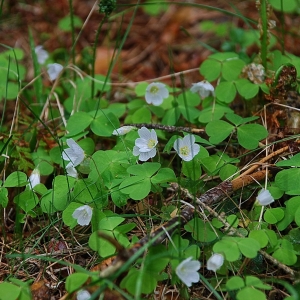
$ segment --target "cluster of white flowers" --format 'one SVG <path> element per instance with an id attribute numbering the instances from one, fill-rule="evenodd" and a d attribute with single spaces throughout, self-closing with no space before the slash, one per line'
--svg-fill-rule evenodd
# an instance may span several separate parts
<path id="1" fill-rule="evenodd" d="M 163 102 L 163 100 L 169 97 L 169 92 L 165 84 L 157 82 L 153 82 L 147 86 L 146 91 L 145 98 L 147 103 L 150 104 L 157 106 L 161 105 Z M 204 80 L 202 81 L 197 83 L 193 83 L 191 88 L 191 92 L 195 93 L 199 93 L 200 97 L 203 99 L 211 95 L 214 96 L 214 88 L 208 81 Z"/>
<path id="2" fill-rule="evenodd" d="M 65 149 L 64 150 L 62 154 L 62 158 L 67 161 L 69 161 L 69 162 L 66 167 L 67 174 L 72 177 L 76 178 L 79 176 L 75 167 L 81 164 L 85 158 L 85 154 L 83 149 L 71 138 L 66 141 L 69 148 Z M 84 205 L 77 208 L 72 215 L 73 219 L 77 219 L 77 223 L 82 226 L 88 225 L 90 223 L 92 216 L 92 209 L 89 205 Z"/>
<path id="3" fill-rule="evenodd" d="M 60 73 L 63 69 L 63 67 L 62 65 L 57 63 L 52 63 L 54 64 L 48 64 L 47 67 L 47 72 L 49 77 L 51 81 L 53 81 L 58 77 Z M 43 49 L 43 46 L 39 46 L 41 45 L 35 47 L 35 51 L 37 58 L 38 63 L 40 64 L 44 64 L 45 62 L 49 57 L 49 55 L 47 51 Z"/>
<path id="4" fill-rule="evenodd" d="M 62 158 L 67 161 L 69 161 L 68 165 L 66 167 L 67 169 L 72 167 L 76 168 L 75 167 L 81 164 L 85 157 L 85 154 L 82 148 L 71 138 L 66 140 L 67 144 L 70 148 L 64 149 L 63 153 L 62 154 Z"/>
<path id="5" fill-rule="evenodd" d="M 258 204 L 259 203 L 261 206 L 265 206 L 270 204 L 274 202 L 274 199 L 268 190 L 264 189 L 262 189 L 260 193 L 257 197 Z"/>
<path id="6" fill-rule="evenodd" d="M 145 127 L 138 130 L 139 137 L 135 141 L 135 145 L 133 149 L 133 156 L 139 156 L 139 161 L 146 161 L 150 158 L 155 157 L 157 151 L 156 147 L 158 143 L 157 135 L 154 129 L 150 130 Z M 188 134 L 183 139 L 179 138 L 175 141 L 173 146 L 176 151 L 181 158 L 185 161 L 189 161 L 193 159 L 195 155 L 199 153 L 200 149 L 199 145 L 195 143 L 195 136 Z M 113 135 L 121 135 L 125 134 L 136 127 L 130 126 L 124 126 L 120 128 L 113 131 Z"/>
<path id="7" fill-rule="evenodd" d="M 191 287 L 192 283 L 196 283 L 200 281 L 200 276 L 198 272 L 196 272 L 200 269 L 201 265 L 200 262 L 196 260 L 192 260 L 192 257 L 189 257 L 181 262 L 176 268 L 175 272 L 178 277 L 186 286 Z M 215 272 L 219 269 L 220 269 L 224 262 L 224 258 L 222 254 L 216 253 L 215 253 L 208 259 L 207 264 L 207 269 Z"/>

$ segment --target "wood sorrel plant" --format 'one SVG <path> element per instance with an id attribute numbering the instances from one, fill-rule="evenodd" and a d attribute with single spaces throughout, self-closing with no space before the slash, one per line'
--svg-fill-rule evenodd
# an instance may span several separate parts
<path id="1" fill-rule="evenodd" d="M 0 186 L 0 200 L 6 227 L 11 220 L 6 216 L 11 206 L 15 211 L 14 225 L 20 237 L 27 226 L 40 222 L 46 225 L 19 245 L 10 248 L 5 257 L 14 263 L 13 270 L 24 269 L 29 261 L 60 264 L 70 268 L 72 274 L 60 275 L 59 280 L 64 280 L 66 292 L 77 297 L 105 297 L 110 289 L 128 299 L 141 299 L 155 294 L 162 285 L 165 290 L 176 289 L 182 298 L 190 299 L 193 292 L 199 297 L 213 295 L 217 299 L 267 299 L 278 288 L 289 299 L 298 299 L 296 273 L 299 262 L 300 191 L 298 182 L 300 160 L 295 121 L 292 130 L 287 129 L 288 119 L 299 120 L 296 103 L 291 102 L 299 90 L 297 73 L 300 65 L 299 57 L 271 49 L 270 4 L 266 1 L 257 1 L 260 12 L 259 27 L 256 32 L 261 36 L 260 53 L 253 59 L 232 50 L 210 54 L 200 66 L 201 79 L 190 86 L 171 86 L 155 78 L 151 83 L 137 83 L 122 102 L 112 102 L 112 86 L 107 75 L 86 76 L 78 67 L 55 61 L 51 53 L 42 60 L 38 55 L 42 48 L 36 48 L 30 35 L 33 60 L 37 77 L 27 85 L 23 82 L 26 69 L 22 66 L 23 51 L 11 49 L 0 55 L 6 67 L 4 79 L 6 88 L 2 98 L 25 104 L 32 116 L 21 121 L 29 125 L 23 134 L 14 129 L 22 122 L 14 117 L 9 131 L 0 142 L 2 170 Z M 7 276 L 0 286 L 0 296 L 11 291 L 10 299 L 30 299 L 29 283 Z M 75 255 L 77 250 L 87 253 L 92 257 L 90 266 L 65 259 L 67 250 Z M 108 16 L 115 10 L 116 1 L 101 1 L 99 10 Z M 251 113 L 234 111 L 234 100 L 251 107 Z M 37 108 L 26 96 L 37 96 L 41 105 Z M 46 139 L 38 132 L 41 128 L 49 135 Z M 45 75 L 48 81 L 48 87 L 40 77 Z M 274 111 L 278 105 L 287 111 Z M 56 239 L 51 239 L 53 232 L 58 232 Z M 284 277 L 285 281 L 276 279 L 274 275 Z M 11 74 L 12 69 L 17 75 L 17 81 Z M 99 91 L 100 97 L 96 99 L 94 91 Z M 57 118 L 63 122 L 54 127 Z M 45 60 L 50 60 L 46 71 Z M 46 249 L 45 255 L 40 255 L 42 249 Z M 281 127 L 285 128 L 276 136 Z"/>

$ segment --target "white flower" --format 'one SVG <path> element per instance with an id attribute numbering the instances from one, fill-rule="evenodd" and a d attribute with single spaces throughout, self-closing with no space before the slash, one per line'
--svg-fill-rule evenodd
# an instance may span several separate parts
<path id="1" fill-rule="evenodd" d="M 178 265 L 176 269 L 176 273 L 179 278 L 183 283 L 189 287 L 194 283 L 198 282 L 200 279 L 199 273 L 197 272 L 200 268 L 201 265 L 199 261 L 194 260 L 193 261 L 191 256 L 183 261 Z"/>
<path id="2" fill-rule="evenodd" d="M 152 103 L 153 105 L 158 106 L 163 103 L 163 99 L 167 98 L 169 96 L 169 92 L 167 89 L 165 84 L 159 83 L 150 83 L 146 89 L 146 91 L 145 98 L 147 103 L 150 104 Z"/>
<path id="3" fill-rule="evenodd" d="M 33 189 L 36 185 L 40 184 L 40 173 L 38 169 L 34 169 L 31 174 L 28 180 L 29 181 L 29 185 L 28 183 L 30 189 Z"/>
<path id="4" fill-rule="evenodd" d="M 191 87 L 190 91 L 194 93 L 199 93 L 200 97 L 203 99 L 209 96 L 210 94 L 214 96 L 214 87 L 207 81 L 205 80 L 197 83 L 193 83 L 193 86 Z"/>
<path id="5" fill-rule="evenodd" d="M 44 64 L 47 59 L 48 59 L 49 55 L 47 51 L 43 49 L 43 46 L 37 46 L 35 47 L 35 51 L 37 58 L 37 60 L 39 64 Z"/>
<path id="6" fill-rule="evenodd" d="M 195 144 L 195 138 L 193 135 L 187 134 L 183 139 L 179 138 L 180 139 L 175 140 L 173 147 L 181 158 L 185 161 L 191 161 L 194 157 L 194 156 L 198 154 L 200 150 L 200 146 L 197 144 Z"/>
<path id="7" fill-rule="evenodd" d="M 82 148 L 71 138 L 66 140 L 67 144 L 70 148 L 65 149 L 62 154 L 62 158 L 67 161 L 70 161 L 66 168 L 68 168 L 71 166 L 75 167 L 81 164 L 85 157 L 85 154 Z"/>
<path id="8" fill-rule="evenodd" d="M 268 190 L 264 189 L 262 189 L 262 190 L 258 196 L 257 195 L 257 199 L 260 205 L 265 206 L 270 204 L 275 201 L 274 200 L 274 199 Z"/>
<path id="9" fill-rule="evenodd" d="M 143 161 L 147 161 L 149 158 L 153 158 L 156 154 L 156 148 L 155 148 L 158 142 L 156 133 L 153 128 L 151 131 L 145 127 L 143 127 L 137 131 L 140 137 L 136 139 L 134 148 L 133 149 L 133 153 L 134 157 L 139 155 L 139 160 Z"/>
<path id="10" fill-rule="evenodd" d="M 82 226 L 87 225 L 90 223 L 92 216 L 92 209 L 91 207 L 87 205 L 84 205 L 78 208 L 73 212 L 72 217 L 75 219 L 77 219 L 77 223 Z"/>
<path id="11" fill-rule="evenodd" d="M 66 168 L 67 174 L 67 175 L 71 177 L 78 178 L 78 173 L 74 166 L 69 164 L 68 164 Z"/>
<path id="12" fill-rule="evenodd" d="M 215 253 L 208 259 L 207 264 L 207 270 L 210 270 L 215 272 L 222 266 L 224 262 L 224 258 L 222 254 Z"/>
<path id="13" fill-rule="evenodd" d="M 86 290 L 79 290 L 77 293 L 77 300 L 89 300 L 91 298 L 91 294 Z"/>
<path id="14" fill-rule="evenodd" d="M 62 70 L 63 68 L 63 66 L 57 63 L 52 63 L 54 64 L 48 64 L 47 69 L 48 67 L 47 72 L 51 81 L 55 80 L 58 76 Z"/>
<path id="15" fill-rule="evenodd" d="M 112 134 L 115 135 L 124 135 L 131 131 L 132 130 L 136 128 L 137 127 L 131 126 L 123 126 L 119 128 L 115 130 L 114 130 Z"/>

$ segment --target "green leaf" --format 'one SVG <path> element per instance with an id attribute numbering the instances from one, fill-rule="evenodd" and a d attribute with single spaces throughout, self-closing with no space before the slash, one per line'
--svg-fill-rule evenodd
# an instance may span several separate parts
<path id="1" fill-rule="evenodd" d="M 4 209 L 7 206 L 8 202 L 8 190 L 6 188 L 2 188 L 1 186 L 0 191 L 0 204 Z"/>
<path id="2" fill-rule="evenodd" d="M 78 112 L 77 112 L 70 116 L 70 117 L 68 120 L 66 128 L 69 132 L 69 135 L 76 135 L 80 133 L 86 129 L 89 126 L 93 119 L 93 117 L 89 114 L 85 112 L 80 112 L 82 111 Z"/>
<path id="3" fill-rule="evenodd" d="M 39 147 L 36 152 L 32 153 L 32 158 L 36 167 L 37 165 L 40 173 L 40 175 L 49 175 L 54 172 L 52 171 L 54 170 L 53 165 L 51 158 L 48 153 L 49 152 L 44 149 L 45 148 Z M 60 154 L 60 160 L 61 158 L 61 152 Z"/>
<path id="4" fill-rule="evenodd" d="M 206 132 L 210 137 L 209 141 L 214 144 L 217 144 L 221 142 L 227 138 L 235 127 L 227 122 L 220 120 L 214 120 L 216 121 L 209 122 L 205 128 Z"/>
<path id="5" fill-rule="evenodd" d="M 151 182 L 149 178 L 142 178 L 142 180 L 140 176 L 135 176 L 127 178 L 120 184 L 120 191 L 125 194 L 129 194 L 130 197 L 134 200 L 140 200 L 146 197 L 149 193 L 151 189 Z"/>
<path id="6" fill-rule="evenodd" d="M 275 224 L 282 220 L 284 217 L 284 213 L 283 209 L 279 208 L 270 208 L 272 209 L 267 209 L 265 213 L 264 214 L 264 219 L 267 223 L 271 224 Z"/>
<path id="7" fill-rule="evenodd" d="M 94 181 L 91 180 L 87 178 L 85 179 L 80 179 L 76 181 L 74 187 L 72 195 L 74 200 L 82 203 L 87 204 L 91 203 L 95 199 L 98 192 L 97 186 L 95 185 Z"/>
<path id="8" fill-rule="evenodd" d="M 3 187 L 20 187 L 24 186 L 28 184 L 27 177 L 28 176 L 24 173 L 19 171 L 14 171 L 16 172 L 11 173 L 6 179 L 3 185 Z"/>
<path id="9" fill-rule="evenodd" d="M 259 90 L 259 85 L 253 83 L 246 79 L 240 79 L 235 82 L 237 90 L 240 95 L 246 99 L 252 99 L 258 94 Z"/>
<path id="10" fill-rule="evenodd" d="M 293 247 L 292 243 L 287 240 L 283 239 L 280 241 L 280 245 L 276 251 L 275 250 L 272 256 L 276 259 L 285 264 L 289 266 L 294 265 L 297 261 L 297 257 L 294 250 L 293 251 Z"/>
<path id="11" fill-rule="evenodd" d="M 213 251 L 216 253 L 221 253 L 225 255 L 226 260 L 227 260 L 230 262 L 236 261 L 241 258 L 240 257 L 241 253 L 235 238 L 228 238 L 224 237 L 222 240 L 215 243 L 213 247 Z"/>
<path id="12" fill-rule="evenodd" d="M 216 80 L 221 74 L 221 70 L 222 66 L 220 62 L 216 60 L 212 59 L 207 59 L 201 64 L 200 69 L 200 73 L 204 76 L 206 80 L 210 82 Z"/>
<path id="13" fill-rule="evenodd" d="M 269 0 L 270 4 L 277 10 L 281 12 L 282 11 L 286 13 L 289 13 L 296 12 L 296 11 L 298 7 L 298 2 L 295 0 L 284 1 L 278 0 Z"/>
<path id="14" fill-rule="evenodd" d="M 73 228 L 77 225 L 77 221 L 76 219 L 72 217 L 72 215 L 76 209 L 83 205 L 80 203 L 73 202 L 69 204 L 63 212 L 62 215 L 63 222 L 72 229 Z"/>
<path id="15" fill-rule="evenodd" d="M 215 94 L 219 101 L 223 102 L 224 103 L 231 103 L 234 99 L 236 95 L 236 88 L 233 82 L 222 82 L 216 87 L 215 92 Z"/>
<path id="16" fill-rule="evenodd" d="M 178 107 L 174 107 L 174 108 L 169 109 L 165 114 L 162 120 L 162 124 L 172 126 L 176 124 L 181 115 L 181 113 Z"/>
<path id="17" fill-rule="evenodd" d="M 202 173 L 201 167 L 200 164 L 195 162 L 194 159 L 191 161 L 183 161 L 182 164 L 182 172 L 186 177 L 190 178 L 194 181 L 199 179 Z"/>
<path id="18" fill-rule="evenodd" d="M 133 165 L 127 168 L 127 172 L 130 174 L 143 177 L 150 177 L 156 172 L 157 172 L 161 165 L 160 163 L 151 162 L 147 162 L 140 165 Z"/>
<path id="19" fill-rule="evenodd" d="M 257 124 L 247 124 L 241 126 L 237 128 L 237 134 L 240 145 L 247 149 L 251 150 L 256 148 L 258 145 L 259 141 L 267 137 L 268 133 L 268 132 L 264 126 Z"/>
<path id="20" fill-rule="evenodd" d="M 255 240 L 251 238 L 240 238 L 238 241 L 238 246 L 242 254 L 246 257 L 251 258 L 255 258 L 257 255 L 257 253 L 260 249 L 260 243 Z"/>
<path id="21" fill-rule="evenodd" d="M 112 133 L 115 129 L 120 127 L 119 119 L 113 114 L 112 113 L 108 113 L 95 118 L 91 123 L 91 129 L 96 135 L 104 137 L 107 137 L 112 135 Z"/>
<path id="22" fill-rule="evenodd" d="M 112 230 L 114 229 L 124 221 L 125 219 L 121 217 L 115 216 L 108 216 L 100 220 L 99 225 L 99 229 L 104 230 Z"/>
<path id="23" fill-rule="evenodd" d="M 77 16 L 73 15 L 74 16 L 67 15 L 67 16 L 63 18 L 58 22 L 58 26 L 62 31 L 71 32 L 72 29 L 71 24 L 71 19 L 70 19 L 72 16 L 73 20 L 74 28 L 80 28 L 83 24 L 81 19 Z"/>
<path id="24" fill-rule="evenodd" d="M 140 97 L 140 96 L 144 96 L 146 92 L 146 88 L 147 88 L 149 84 L 145 82 L 142 82 L 138 84 L 135 87 L 135 91 L 136 95 Z"/>
<path id="25" fill-rule="evenodd" d="M 101 257 L 105 257 L 113 255 L 115 253 L 116 249 L 111 243 L 104 239 L 99 237 L 97 231 L 95 231 L 90 235 L 89 239 L 88 244 L 91 249 L 98 252 L 98 253 Z M 113 238 L 115 238 L 113 233 L 112 231 L 102 230 L 103 233 Z"/>
<path id="26" fill-rule="evenodd" d="M 152 293 L 156 287 L 157 283 L 157 281 L 153 275 L 154 274 L 146 272 L 142 269 L 140 270 L 136 270 L 135 268 L 131 268 L 127 276 L 122 280 L 121 284 L 121 288 L 126 288 L 130 293 L 134 295 L 139 291 L 139 293 L 148 294 Z"/>
<path id="27" fill-rule="evenodd" d="M 263 281 L 258 278 L 254 276 L 246 276 L 245 279 L 246 286 L 249 286 L 261 289 L 270 290 L 272 289 L 272 287 L 263 283 Z"/>
<path id="28" fill-rule="evenodd" d="M 158 173 L 151 178 L 151 182 L 154 184 L 160 183 L 164 183 L 169 182 L 176 181 L 176 176 L 173 170 L 169 168 L 163 168 L 159 170 Z"/>
<path id="29" fill-rule="evenodd" d="M 300 194 L 300 168 L 290 168 L 292 169 L 283 170 L 278 173 L 277 174 L 275 178 L 275 184 L 283 191 L 285 191 L 292 195 L 296 194 Z"/>
<path id="30" fill-rule="evenodd" d="M 0 284 L 0 296 L 1 294 L 0 299 L 3 300 L 14 300 L 18 299 L 19 296 L 21 292 L 21 288 L 13 284 L 7 282 L 3 282 L 1 283 Z M 3 297 L 4 296 L 6 297 Z"/>
<path id="31" fill-rule="evenodd" d="M 237 300 L 254 300 L 252 299 L 259 300 L 265 300 L 267 299 L 265 293 L 262 292 L 251 287 L 246 287 L 237 293 Z"/>
<path id="32" fill-rule="evenodd" d="M 294 217 L 296 210 L 292 213 L 290 213 L 290 211 L 286 209 L 282 208 L 284 212 L 284 218 L 276 224 L 277 227 L 279 231 L 282 231 L 286 229 L 291 223 L 294 219 Z"/>
<path id="33" fill-rule="evenodd" d="M 141 107 L 141 108 L 135 111 L 132 116 L 132 123 L 151 123 L 151 111 L 147 108 L 149 107 Z"/>
<path id="34" fill-rule="evenodd" d="M 295 213 L 295 220 L 296 224 L 300 227 L 300 207 L 298 207 Z"/>
<path id="35" fill-rule="evenodd" d="M 245 285 L 244 281 L 241 277 L 235 276 L 234 276 L 227 280 L 226 285 L 226 290 L 228 291 L 232 291 L 240 289 L 244 287 L 245 287 Z"/>
<path id="36" fill-rule="evenodd" d="M 207 123 L 214 120 L 218 120 L 222 118 L 223 117 L 225 113 L 229 113 L 233 112 L 231 109 L 226 106 L 223 106 L 219 104 L 214 105 L 216 106 L 212 106 L 204 109 L 199 112 L 199 119 L 198 117 L 199 122 L 203 123 Z"/>
<path id="37" fill-rule="evenodd" d="M 222 77 L 227 81 L 232 81 L 238 78 L 242 70 L 245 65 L 245 62 L 240 59 L 236 58 L 228 60 L 227 60 L 223 63 L 222 72 Z"/>
<path id="38" fill-rule="evenodd" d="M 287 166 L 287 167 L 291 166 L 296 167 L 300 167 L 300 153 L 298 153 L 296 154 L 289 159 L 280 161 L 276 163 L 276 166 L 281 167 Z"/>
<path id="39" fill-rule="evenodd" d="M 14 198 L 14 202 L 22 209 L 27 213 L 33 209 L 38 203 L 39 200 L 35 193 L 31 190 L 27 190 L 19 194 Z"/>
<path id="40" fill-rule="evenodd" d="M 227 164 L 222 167 L 219 173 L 221 180 L 226 180 L 234 174 L 236 175 L 233 178 L 239 175 L 239 168 L 233 165 L 229 164 Z"/>
<path id="41" fill-rule="evenodd" d="M 128 174 L 125 167 L 129 166 L 128 157 L 128 153 L 124 152 L 117 151 L 111 150 L 107 150 L 105 151 L 99 150 L 92 155 L 92 160 L 90 164 L 91 172 L 89 175 L 89 178 L 97 180 L 99 178 L 100 174 L 109 173 L 116 179 L 121 178 L 128 176 Z"/>
<path id="42" fill-rule="evenodd" d="M 192 237 L 197 241 L 204 242 L 210 242 L 214 241 L 217 237 L 215 232 L 211 229 L 211 227 L 207 222 L 203 222 L 203 220 L 197 217 L 190 221 L 184 226 L 185 230 L 192 233 Z"/>
<path id="43" fill-rule="evenodd" d="M 260 248 L 262 248 L 266 247 L 269 241 L 268 237 L 264 230 L 251 230 L 249 234 L 249 238 L 255 239 L 260 244 Z"/>
<path id="44" fill-rule="evenodd" d="M 82 286 L 83 286 L 86 281 L 88 280 L 89 276 L 88 274 L 82 273 L 74 273 L 70 275 L 69 275 L 66 280 L 66 291 L 67 289 L 68 293 L 71 293 L 77 290 Z"/>

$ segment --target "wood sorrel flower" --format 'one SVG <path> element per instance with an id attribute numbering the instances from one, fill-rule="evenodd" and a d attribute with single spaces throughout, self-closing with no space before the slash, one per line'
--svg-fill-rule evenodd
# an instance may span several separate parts
<path id="1" fill-rule="evenodd" d="M 222 266 L 224 262 L 224 258 L 222 254 L 216 253 L 215 253 L 208 259 L 207 264 L 207 269 L 215 272 Z"/>
<path id="2" fill-rule="evenodd" d="M 62 70 L 63 68 L 63 66 L 57 63 L 52 63 L 54 64 L 48 64 L 47 68 L 47 72 L 51 81 L 55 80 L 58 76 Z"/>
<path id="3" fill-rule="evenodd" d="M 38 63 L 40 64 L 44 64 L 47 59 L 48 59 L 49 55 L 47 51 L 43 49 L 43 46 L 39 46 L 41 45 L 35 47 L 35 51 L 37 58 Z"/>
<path id="4" fill-rule="evenodd" d="M 115 135 L 124 135 L 131 131 L 132 130 L 137 128 L 133 126 L 123 126 L 119 128 L 115 130 L 114 130 L 112 134 Z"/>
<path id="5" fill-rule="evenodd" d="M 140 137 L 136 139 L 134 148 L 133 149 L 133 153 L 134 157 L 139 155 L 139 160 L 143 161 L 147 161 L 149 158 L 153 158 L 156 154 L 156 146 L 158 142 L 156 133 L 154 129 L 150 130 L 145 127 L 143 127 L 137 131 Z"/>
<path id="6" fill-rule="evenodd" d="M 36 185 L 40 184 L 40 173 L 38 169 L 34 169 L 31 174 L 28 180 L 29 181 L 29 185 L 28 183 L 30 189 L 33 189 Z"/>
<path id="7" fill-rule="evenodd" d="M 91 298 L 91 294 L 86 290 L 79 290 L 77 293 L 77 300 L 89 300 Z"/>
<path id="8" fill-rule="evenodd" d="M 66 140 L 67 144 L 70 148 L 65 149 L 62 154 L 62 158 L 67 161 L 70 161 L 66 167 L 67 169 L 71 166 L 75 167 L 81 164 L 85 157 L 85 154 L 82 148 L 71 138 Z"/>
<path id="9" fill-rule="evenodd" d="M 183 283 L 189 287 L 194 283 L 198 282 L 200 279 L 199 273 L 197 272 L 200 268 L 201 265 L 199 261 L 195 260 L 194 259 L 193 261 L 191 256 L 183 261 L 178 265 L 176 269 L 176 273 L 179 278 Z"/>
<path id="10" fill-rule="evenodd" d="M 78 173 L 76 169 L 73 165 L 69 165 L 69 163 L 67 167 L 66 166 L 67 175 L 74 178 L 78 178 Z"/>
<path id="11" fill-rule="evenodd" d="M 190 90 L 191 92 L 195 93 L 199 93 L 200 97 L 203 99 L 209 96 L 209 95 L 213 95 L 214 97 L 214 87 L 207 81 L 205 80 L 197 83 L 193 83 L 193 85 Z"/>
<path id="12" fill-rule="evenodd" d="M 274 199 L 268 190 L 264 189 L 262 189 L 260 193 L 257 197 L 257 201 L 258 201 L 260 205 L 265 206 L 270 204 L 275 201 L 274 200 Z"/>
<path id="13" fill-rule="evenodd" d="M 150 83 L 146 89 L 145 99 L 148 104 L 152 104 L 155 106 L 159 106 L 161 103 L 162 105 L 163 100 L 169 96 L 169 92 L 167 89 L 165 84 L 159 83 Z"/>
<path id="14" fill-rule="evenodd" d="M 77 223 L 82 226 L 88 225 L 90 223 L 92 216 L 92 209 L 91 207 L 87 205 L 82 205 L 84 206 L 79 207 L 73 212 L 72 217 L 75 219 L 77 219 Z"/>
<path id="15" fill-rule="evenodd" d="M 191 161 L 194 157 L 194 156 L 198 154 L 200 150 L 200 146 L 197 144 L 195 144 L 195 138 L 193 135 L 187 134 L 183 139 L 179 138 L 176 140 L 175 141 L 173 147 L 181 158 L 185 161 Z"/>

